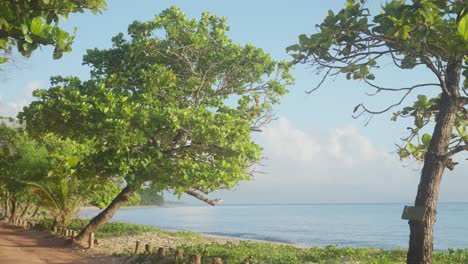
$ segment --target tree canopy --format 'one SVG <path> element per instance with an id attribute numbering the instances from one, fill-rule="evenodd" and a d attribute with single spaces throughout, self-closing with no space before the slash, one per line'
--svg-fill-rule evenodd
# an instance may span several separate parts
<path id="1" fill-rule="evenodd" d="M 316 89 L 320 87 L 329 76 L 343 75 L 348 79 L 358 80 L 366 84 L 373 90 L 372 95 L 388 92 L 401 94 L 399 100 L 380 109 L 370 109 L 364 104 L 359 104 L 354 108 L 355 117 L 379 114 L 394 110 L 393 121 L 403 118 L 412 118 L 413 126 L 408 128 L 409 134 L 397 151 L 401 158 L 413 157 L 424 163 L 415 206 L 424 209 L 425 213 L 423 219 L 410 219 L 410 247 L 408 255 L 408 263 L 432 263 L 433 232 L 440 183 L 444 168 L 453 169 L 456 164 L 452 159 L 452 155 L 468 149 L 468 137 L 466 133 L 468 93 L 468 1 L 434 0 L 415 0 L 411 1 L 399 0 L 387 1 L 378 15 L 373 16 L 363 0 L 346 0 L 346 7 L 337 13 L 330 11 L 322 23 L 317 25 L 318 33 L 300 35 L 298 43 L 286 48 L 294 58 L 294 62 L 312 65 L 323 77 Z M 427 69 L 432 76 L 429 80 L 403 87 L 391 87 L 378 83 L 375 72 L 382 70 L 380 66 L 392 64 L 399 70 Z M 406 100 L 410 94 L 419 92 L 416 102 L 407 104 Z M 424 133 L 433 128 L 433 134 Z M 439 92 L 434 96 L 434 90 Z"/>
<path id="2" fill-rule="evenodd" d="M 62 57 L 63 53 L 71 51 L 71 46 L 74 36 L 60 27 L 59 24 L 60 20 L 66 20 L 71 13 L 83 12 L 88 9 L 95 14 L 103 10 L 106 6 L 105 0 L 37 0 L 33 1 L 19 0 L 7 0 L 5 1 L 0 1 L 0 52 L 3 51 L 0 55 L 0 64 L 7 60 L 7 53 L 11 52 L 14 46 L 24 56 L 29 57 L 34 50 L 43 45 L 49 45 L 54 46 L 53 58 L 57 59 Z"/>
<path id="3" fill-rule="evenodd" d="M 251 166 L 259 161 L 261 149 L 250 137 L 252 131 L 256 131 L 271 119 L 273 105 L 279 103 L 279 97 L 287 92 L 286 86 L 292 82 L 288 63 L 274 61 L 268 54 L 250 44 L 243 46 L 236 44 L 226 36 L 227 27 L 224 19 L 205 12 L 200 19 L 188 19 L 182 11 L 175 7 L 164 11 L 151 22 L 135 22 L 128 27 L 128 37 L 121 33 L 113 38 L 113 47 L 105 50 L 89 50 L 84 57 L 84 64 L 91 66 L 91 78 L 84 82 L 75 77 L 54 77 L 51 89 L 35 91 L 36 100 L 19 115 L 30 134 L 38 136 L 51 132 L 79 141 L 91 140 L 96 144 L 97 152 L 91 159 L 96 174 L 105 177 L 123 176 L 132 192 L 146 182 L 151 182 L 151 188 L 157 191 L 168 190 L 178 194 L 187 193 L 210 202 L 202 195 L 218 189 L 231 188 L 240 181 L 249 179 Z"/>

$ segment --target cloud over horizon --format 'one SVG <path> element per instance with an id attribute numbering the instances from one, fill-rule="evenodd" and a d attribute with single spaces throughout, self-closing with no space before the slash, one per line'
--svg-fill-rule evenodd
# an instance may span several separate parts
<path id="1" fill-rule="evenodd" d="M 400 161 L 396 153 L 381 146 L 377 145 L 361 134 L 357 128 L 350 126 L 325 130 L 312 128 L 306 130 L 295 128 L 287 118 L 280 118 L 264 130 L 259 137 L 258 141 L 264 148 L 264 154 L 266 158 L 257 169 L 264 172 L 249 182 L 243 182 L 233 191 L 221 191 L 212 196 L 225 198 L 226 203 L 323 203 L 362 202 L 366 203 L 393 202 L 410 202 L 414 200 L 420 175 L 420 164 L 409 161 Z M 465 168 L 463 164 L 454 172 L 446 172 L 441 191 L 441 201 L 468 201 L 464 186 L 468 181 L 464 175 Z"/>

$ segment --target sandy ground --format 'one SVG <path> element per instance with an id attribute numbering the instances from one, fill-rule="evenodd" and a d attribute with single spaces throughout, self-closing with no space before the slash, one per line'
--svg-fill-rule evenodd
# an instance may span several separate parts
<path id="1" fill-rule="evenodd" d="M 38 232 L 30 230 L 26 230 L 11 226 L 4 223 L 0 223 L 0 264 L 67 264 L 71 263 L 82 264 L 102 264 L 107 263 L 114 264 L 127 263 L 128 258 L 110 256 L 88 251 L 76 245 L 70 245 L 65 239 L 53 236 L 44 232 Z"/>
<path id="2" fill-rule="evenodd" d="M 122 264 L 139 263 L 136 260 L 139 256 L 131 256 L 135 249 L 135 241 L 141 241 L 141 247 L 139 253 L 143 253 L 145 243 L 151 243 L 153 249 L 158 247 L 175 248 L 183 243 L 188 244 L 191 243 L 170 234 L 162 234 L 146 233 L 142 235 L 103 239 L 99 239 L 99 244 L 90 250 L 71 243 L 64 238 L 58 237 L 46 232 L 25 229 L 9 225 L 4 222 L 0 222 L 0 264 L 69 264 L 73 263 L 82 264 Z M 208 243 L 212 242 L 223 243 L 230 241 L 238 242 L 238 240 L 212 236 L 205 236 L 203 242 Z M 173 258 L 168 256 L 155 262 L 151 259 L 146 259 L 145 263 L 174 263 Z"/>

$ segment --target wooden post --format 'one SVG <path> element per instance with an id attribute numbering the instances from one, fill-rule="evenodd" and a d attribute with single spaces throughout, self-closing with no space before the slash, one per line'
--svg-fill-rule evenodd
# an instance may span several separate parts
<path id="1" fill-rule="evenodd" d="M 197 255 L 191 255 L 190 258 L 190 264 L 201 264 L 201 256 Z"/>
<path id="2" fill-rule="evenodd" d="M 53 229 L 53 233 L 56 234 L 57 234 L 58 228 L 57 230 L 57 226 L 54 226 Z"/>
<path id="3" fill-rule="evenodd" d="M 90 233 L 89 236 L 89 242 L 88 240 L 89 244 L 89 249 L 93 248 L 94 246 L 94 233 Z"/>
<path id="4" fill-rule="evenodd" d="M 158 256 L 160 257 L 164 257 L 165 255 L 165 248 L 163 247 L 159 247 L 158 250 Z"/>
<path id="5" fill-rule="evenodd" d="M 136 241 L 134 255 L 138 254 L 140 246 L 140 241 Z"/>
<path id="6" fill-rule="evenodd" d="M 77 231 L 76 230 L 72 230 L 72 233 L 71 238 L 74 239 L 77 235 Z"/>
<path id="7" fill-rule="evenodd" d="M 183 253 L 184 253 L 182 249 L 177 249 L 175 252 L 175 260 L 177 264 L 177 261 L 179 261 L 183 260 Z"/>
<path id="8" fill-rule="evenodd" d="M 149 243 L 147 244 L 145 244 L 145 252 L 149 254 L 151 254 L 151 244 Z"/>
<path id="9" fill-rule="evenodd" d="M 221 258 L 217 257 L 212 259 L 212 264 L 223 264 L 223 262 Z"/>

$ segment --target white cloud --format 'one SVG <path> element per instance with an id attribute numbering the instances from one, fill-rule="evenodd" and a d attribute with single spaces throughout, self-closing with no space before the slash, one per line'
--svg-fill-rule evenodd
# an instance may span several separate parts
<path id="1" fill-rule="evenodd" d="M 366 162 L 382 158 L 384 159 L 389 158 L 389 154 L 383 151 L 375 149 L 371 142 L 363 136 L 353 127 L 348 127 L 332 129 L 326 131 L 314 130 L 304 131 L 293 127 L 287 119 L 281 118 L 272 126 L 266 128 L 262 136 L 262 143 L 266 149 L 266 153 L 273 158 L 284 159 L 292 161 L 305 161 L 316 162 L 320 160 L 327 160 L 336 162 L 344 165 L 351 166 L 356 163 Z"/>
<path id="2" fill-rule="evenodd" d="M 253 181 L 242 183 L 235 192 L 221 192 L 227 203 L 280 203 L 284 202 L 301 203 L 330 202 L 380 202 L 411 201 L 414 197 L 420 173 L 414 168 L 403 167 L 404 163 L 400 162 L 397 156 L 389 150 L 375 145 L 355 128 L 351 126 L 326 130 L 316 129 L 310 129 L 304 130 L 296 128 L 286 119 L 281 118 L 263 131 L 258 142 L 264 147 L 264 155 L 267 159 L 263 163 L 261 169 L 266 174 L 258 175 Z"/>
<path id="3" fill-rule="evenodd" d="M 387 202 L 404 202 L 410 205 L 415 197 L 420 176 L 420 165 L 415 162 L 407 161 L 401 162 L 392 148 L 387 149 L 374 143 L 360 133 L 358 129 L 350 126 L 325 130 L 321 129 L 296 129 L 287 119 L 281 118 L 267 128 L 259 136 L 258 142 L 264 147 L 264 157 L 263 166 L 256 168 L 266 173 L 257 175 L 252 181 L 242 183 L 233 191 L 221 191 L 210 196 L 224 199 L 226 204 L 245 203 L 316 203 L 331 202 L 335 203 L 358 202 L 368 203 Z M 454 172 L 446 171 L 444 177 L 441 188 L 440 201 L 468 201 L 468 194 L 465 189 L 468 184 L 467 165 L 463 163 L 465 157 L 458 157 L 457 161 L 461 162 Z M 197 202 L 190 198 L 184 198 L 185 202 Z"/>
<path id="4" fill-rule="evenodd" d="M 20 95 L 10 100 L 6 100 L 6 99 L 0 96 L 0 116 L 12 117 L 16 117 L 19 111 L 20 111 L 33 100 L 32 92 L 37 89 L 43 88 L 44 81 L 38 80 L 34 80 L 25 83 L 19 90 L 20 91 Z"/>
<path id="5" fill-rule="evenodd" d="M 290 123 L 285 119 L 279 119 L 275 127 L 266 129 L 262 136 L 271 148 L 271 154 L 275 157 L 279 158 L 284 157 L 294 160 L 306 161 L 314 160 L 322 150 L 322 145 L 312 137 L 308 136 L 305 132 L 291 128 Z"/>

